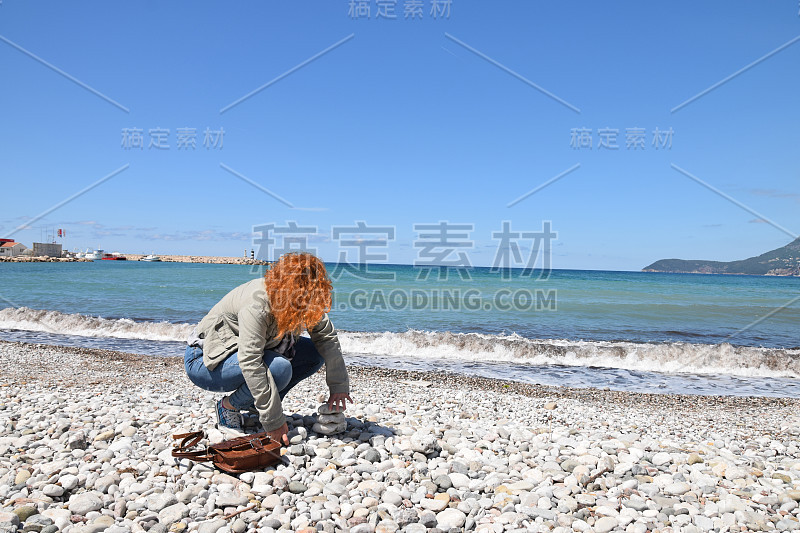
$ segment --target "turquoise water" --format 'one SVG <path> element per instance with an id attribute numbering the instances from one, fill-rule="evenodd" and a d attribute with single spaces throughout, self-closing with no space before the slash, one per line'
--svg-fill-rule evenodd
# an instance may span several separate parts
<path id="1" fill-rule="evenodd" d="M 800 278 L 589 271 L 553 271 L 547 281 L 521 277 L 518 270 L 510 281 L 486 268 L 469 269 L 470 280 L 464 280 L 452 270 L 442 281 L 434 270 L 426 280 L 417 280 L 420 268 L 382 265 L 370 267 L 380 274 L 395 273 L 396 281 L 369 281 L 345 274 L 334 283 L 336 300 L 331 314 L 338 328 L 353 331 L 404 331 L 409 329 L 489 333 L 516 333 L 527 338 L 558 338 L 592 340 L 625 340 L 641 342 L 718 342 L 732 335 L 730 342 L 741 345 L 790 348 L 800 346 L 800 301 L 742 332 L 737 332 L 800 295 Z M 90 263 L 6 263 L 0 269 L 2 283 L 0 308 L 19 306 L 104 317 L 151 321 L 196 322 L 231 288 L 259 275 L 247 266 L 176 263 L 98 262 Z M 522 299 L 517 307 L 512 299 L 516 291 L 555 292 L 556 310 L 551 310 L 547 300 L 538 309 Z M 466 303 L 454 309 L 442 309 L 447 290 L 451 296 L 481 294 L 478 310 Z M 398 291 L 428 295 L 427 305 L 405 305 Z M 508 310 L 495 307 L 494 296 L 502 290 L 512 291 L 498 303 L 510 305 Z M 439 294 L 438 308 L 434 308 L 434 296 Z M 388 300 L 394 290 L 395 302 Z"/>
<path id="2" fill-rule="evenodd" d="M 417 368 L 441 368 L 530 381 L 576 385 L 603 384 L 617 388 L 631 388 L 631 383 L 678 380 L 690 383 L 727 376 L 736 380 L 733 393 L 764 388 L 760 380 L 781 380 L 778 389 L 792 393 L 800 376 L 800 299 L 800 278 L 555 270 L 544 280 L 538 271 L 529 277 L 519 270 L 504 274 L 483 267 L 444 273 L 433 269 L 424 280 L 420 268 L 396 265 L 370 266 L 367 275 L 394 278 L 382 281 L 344 273 L 334 279 L 335 299 L 330 316 L 342 333 L 342 344 L 352 361 Z M 0 265 L 0 338 L 104 347 L 162 355 L 178 354 L 185 334 L 228 290 L 260 274 L 252 266 L 98 261 L 93 263 L 7 263 Z M 681 383 L 668 385 L 667 389 L 706 390 Z M 579 373 L 579 378 L 559 379 L 571 373 Z"/>

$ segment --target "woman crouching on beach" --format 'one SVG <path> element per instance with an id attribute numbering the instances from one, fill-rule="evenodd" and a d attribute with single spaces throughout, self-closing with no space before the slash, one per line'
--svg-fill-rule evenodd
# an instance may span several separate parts
<path id="1" fill-rule="evenodd" d="M 241 431 L 243 427 L 242 411 L 255 411 L 264 430 L 275 440 L 288 445 L 287 426 L 282 407 L 282 399 L 293 387 L 325 365 L 329 397 L 327 404 L 333 409 L 343 411 L 350 399 L 348 376 L 336 331 L 327 314 L 330 309 L 332 286 L 322 261 L 309 253 L 289 253 L 284 255 L 267 270 L 264 277 L 250 281 L 232 290 L 216 304 L 200 322 L 190 336 L 184 359 L 186 373 L 191 381 L 204 390 L 231 393 L 216 402 L 218 426 Z M 308 331 L 311 339 L 299 336 L 304 329 Z"/>

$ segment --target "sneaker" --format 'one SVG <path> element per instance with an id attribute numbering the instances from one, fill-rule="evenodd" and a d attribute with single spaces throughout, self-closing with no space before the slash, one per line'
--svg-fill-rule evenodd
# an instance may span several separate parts
<path id="1" fill-rule="evenodd" d="M 236 410 L 225 408 L 222 404 L 222 400 L 219 400 L 216 405 L 217 423 L 218 428 L 225 428 L 239 431 L 243 431 L 243 424 L 242 415 Z"/>

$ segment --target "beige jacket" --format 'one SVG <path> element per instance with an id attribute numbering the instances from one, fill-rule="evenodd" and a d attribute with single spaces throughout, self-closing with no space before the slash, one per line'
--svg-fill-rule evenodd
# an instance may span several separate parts
<path id="1" fill-rule="evenodd" d="M 277 336 L 277 327 L 269 305 L 263 278 L 258 278 L 233 289 L 216 304 L 200 322 L 197 327 L 198 336 L 203 339 L 203 363 L 211 370 L 233 353 L 238 351 L 239 366 L 254 399 L 261 423 L 266 431 L 277 429 L 285 422 L 281 401 L 271 373 L 263 362 L 264 350 L 276 347 L 282 339 Z M 336 330 L 326 313 L 317 325 L 309 330 L 310 338 L 325 361 L 326 379 L 330 393 L 349 393 L 349 380 Z"/>

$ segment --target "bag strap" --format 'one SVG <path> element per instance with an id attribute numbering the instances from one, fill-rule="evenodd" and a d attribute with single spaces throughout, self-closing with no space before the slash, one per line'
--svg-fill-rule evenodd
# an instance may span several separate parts
<path id="1" fill-rule="evenodd" d="M 178 458 L 185 458 L 197 461 L 206 461 L 211 460 L 212 456 L 210 455 L 208 447 L 200 451 L 188 451 L 188 449 L 193 447 L 199 443 L 205 436 L 204 431 L 195 431 L 188 433 L 173 435 L 173 440 L 180 440 L 181 442 L 174 444 L 172 451 L 172 456 Z"/>
<path id="2" fill-rule="evenodd" d="M 203 431 L 200 430 L 187 433 L 172 435 L 173 440 L 178 440 L 183 439 L 181 443 L 173 445 L 177 449 L 185 450 L 184 449 L 193 447 L 203 439 L 205 435 Z"/>

